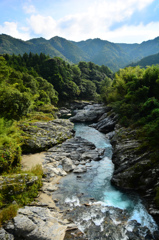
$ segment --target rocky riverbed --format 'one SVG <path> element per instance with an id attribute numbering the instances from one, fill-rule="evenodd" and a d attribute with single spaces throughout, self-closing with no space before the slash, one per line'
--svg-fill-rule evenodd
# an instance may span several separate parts
<path id="1" fill-rule="evenodd" d="M 105 150 L 98 148 L 92 143 L 80 137 L 74 137 L 68 140 L 73 134 L 72 130 L 73 126 L 68 120 L 57 120 L 49 125 L 44 123 L 33 124 L 37 127 L 32 126 L 35 132 L 29 135 L 29 140 L 26 141 L 27 149 L 33 150 L 35 145 L 37 150 L 49 148 L 43 156 L 42 166 L 44 171 L 43 186 L 37 199 L 29 206 L 19 209 L 17 216 L 6 224 L 0 231 L 0 240 L 29 240 L 33 239 L 40 240 L 60 240 L 64 239 L 103 240 L 108 239 L 115 240 L 130 239 L 134 240 L 143 239 L 159 239 L 159 236 L 157 231 L 152 234 L 147 227 L 143 227 L 134 220 L 128 221 L 129 217 L 128 211 L 112 207 L 104 206 L 99 202 L 97 202 L 93 199 L 82 200 L 82 192 L 78 199 L 71 199 L 61 206 L 60 199 L 55 198 L 56 194 L 54 194 L 58 188 L 59 182 L 61 178 L 72 172 L 77 178 L 81 178 L 83 174 L 90 170 L 90 163 L 93 161 L 101 161 Z M 82 122 L 87 121 L 97 121 L 93 126 L 106 133 L 113 131 L 118 118 L 111 112 L 105 114 L 106 108 L 103 106 L 95 105 L 95 109 L 99 108 L 98 114 L 94 117 L 91 111 L 95 111 L 91 105 L 85 108 L 80 118 Z M 116 179 L 123 179 L 121 178 L 116 178 L 116 174 L 123 172 L 118 170 L 121 165 L 117 160 L 115 173 L 113 177 L 114 184 Z M 117 147 L 116 140 L 111 140 L 115 148 L 114 157 L 114 163 L 117 155 Z M 25 127 L 26 134 L 32 133 L 30 126 Z M 62 136 L 58 142 L 57 133 L 57 129 L 61 132 L 58 136 Z M 70 121 L 77 121 L 74 116 Z M 112 138 L 114 131 L 108 136 Z M 62 144 L 58 144 L 63 140 L 66 140 Z M 105 124 L 99 124 L 104 120 Z M 56 122 L 58 126 L 54 127 Z M 70 127 L 65 129 L 66 125 Z M 128 153 L 127 158 L 131 155 Z M 83 116 L 86 116 L 85 121 Z M 63 128 L 65 130 L 63 135 Z M 32 158 L 34 161 L 34 154 Z"/>

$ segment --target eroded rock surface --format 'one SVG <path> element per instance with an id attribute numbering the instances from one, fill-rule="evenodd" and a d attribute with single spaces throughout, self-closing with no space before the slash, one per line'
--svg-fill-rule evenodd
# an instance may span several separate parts
<path id="1" fill-rule="evenodd" d="M 107 107 L 103 106 L 105 105 L 99 104 L 92 104 L 94 105 L 89 105 L 85 106 L 82 110 L 78 110 L 75 116 L 71 117 L 70 120 L 70 121 L 75 122 L 86 122 L 97 121 L 106 111 Z"/>
<path id="2" fill-rule="evenodd" d="M 112 207 L 101 206 L 100 203 L 91 203 L 89 204 L 85 204 L 78 206 L 74 207 L 71 211 L 67 212 L 67 217 L 74 220 L 78 227 L 84 234 L 82 238 L 78 238 L 78 234 L 77 236 L 76 233 L 69 235 L 68 239 L 66 234 L 65 240 L 71 239 L 71 240 L 75 239 L 102 240 L 110 239 L 111 240 L 115 240 L 119 239 L 120 240 L 124 239 L 139 240 L 143 240 L 147 239 L 151 240 L 154 239 L 158 239 L 159 234 L 157 230 L 153 235 L 147 227 L 143 227 L 138 223 L 134 220 L 128 221 L 130 217 L 128 211 Z"/>
<path id="3" fill-rule="evenodd" d="M 97 123 L 94 123 L 89 126 L 93 127 L 99 131 L 104 133 L 108 133 L 114 130 L 117 120 L 117 115 L 113 114 L 115 113 L 110 113 L 108 116 L 108 113 L 104 113 L 98 121 Z"/>
<path id="4" fill-rule="evenodd" d="M 137 131 L 130 128 L 127 129 L 119 127 L 115 130 L 115 134 L 111 141 L 114 149 L 113 156 L 113 162 L 115 165 L 115 170 L 113 174 L 112 183 L 117 186 L 124 189 L 133 190 L 137 191 L 140 195 L 146 199 L 148 203 L 149 212 L 153 215 L 157 222 L 159 222 L 159 210 L 156 204 L 155 197 L 156 199 L 156 191 L 159 184 L 159 167 L 158 163 L 153 162 L 151 158 L 151 152 L 146 150 L 145 148 L 141 148 L 141 143 L 137 137 Z"/>
<path id="5" fill-rule="evenodd" d="M 46 160 L 47 164 L 50 163 L 51 167 L 53 166 L 58 167 L 60 164 L 66 172 L 68 172 L 72 171 L 78 173 L 85 172 L 88 170 L 87 169 L 84 165 L 89 162 L 94 160 L 95 161 L 99 161 L 104 153 L 104 151 L 105 150 L 96 148 L 94 144 L 80 137 L 74 137 L 76 138 L 69 139 L 60 145 L 54 147 L 48 150 L 47 154 L 46 155 Z M 57 169 L 61 170 L 61 167 Z"/>
<path id="6" fill-rule="evenodd" d="M 58 219 L 54 217 L 54 216 L 48 208 L 42 207 L 37 207 L 33 206 L 33 207 L 26 206 L 25 208 L 19 209 L 18 214 L 13 220 L 9 222 L 5 228 L 6 231 L 13 236 L 15 237 L 11 239 L 22 240 L 22 239 L 29 240 L 33 239 L 42 240 L 63 240 L 67 226 L 65 226 L 59 223 Z"/>
<path id="7" fill-rule="evenodd" d="M 55 120 L 47 122 L 41 122 L 29 123 L 26 125 L 22 125 L 21 128 L 25 134 L 25 138 L 23 146 L 23 153 L 39 152 L 47 149 L 50 148 L 55 145 L 60 143 L 73 136 L 73 126 L 74 126 L 69 120 L 65 119 L 55 119 Z"/>

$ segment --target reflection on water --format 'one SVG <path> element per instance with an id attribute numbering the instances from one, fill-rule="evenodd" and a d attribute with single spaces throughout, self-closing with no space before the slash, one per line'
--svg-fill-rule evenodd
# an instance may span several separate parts
<path id="1" fill-rule="evenodd" d="M 131 216 L 130 220 L 137 220 L 143 226 L 147 226 L 151 231 L 156 230 L 157 226 L 154 221 L 152 217 L 148 214 L 145 208 L 141 203 L 141 200 L 135 195 L 133 193 L 130 195 L 123 193 L 113 187 L 110 182 L 114 170 L 114 166 L 111 160 L 112 154 L 112 148 L 108 140 L 105 135 L 92 128 L 80 123 L 75 125 L 76 136 L 82 137 L 95 144 L 97 148 L 105 148 L 105 155 L 101 161 L 93 161 L 88 164 L 88 170 L 86 173 L 78 174 L 71 173 L 69 174 L 61 180 L 59 190 L 63 194 L 59 197 L 64 199 L 61 200 L 64 202 L 71 198 L 76 200 L 80 196 L 84 200 L 88 199 L 93 198 L 97 201 L 101 201 L 103 205 L 117 207 L 122 209 L 126 209 L 130 212 Z M 81 179 L 76 175 L 81 176 Z"/>

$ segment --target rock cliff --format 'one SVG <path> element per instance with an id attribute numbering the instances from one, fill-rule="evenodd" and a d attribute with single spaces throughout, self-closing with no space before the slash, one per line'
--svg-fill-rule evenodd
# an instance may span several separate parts
<path id="1" fill-rule="evenodd" d="M 159 207 L 157 203 L 157 191 L 159 184 L 159 164 L 154 161 L 151 156 L 152 152 L 142 147 L 142 141 L 139 141 L 137 133 L 137 130 L 129 128 L 124 128 L 118 125 L 115 130 L 115 135 L 112 137 L 111 141 L 114 150 L 113 155 L 113 162 L 115 165 L 115 170 L 113 174 L 112 183 L 116 186 L 125 190 L 133 190 L 138 192 L 140 196 L 146 199 L 147 207 L 151 215 L 153 215 L 157 222 L 159 223 Z"/>

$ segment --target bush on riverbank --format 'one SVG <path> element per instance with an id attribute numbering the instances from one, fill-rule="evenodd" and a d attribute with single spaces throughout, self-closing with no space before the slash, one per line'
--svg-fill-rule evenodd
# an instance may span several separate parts
<path id="1" fill-rule="evenodd" d="M 38 190 L 42 185 L 42 181 L 41 181 L 43 174 L 42 166 L 41 165 L 37 165 L 30 170 L 31 171 L 23 172 L 21 170 L 19 174 L 2 175 L 0 179 L 1 181 L 0 205 L 0 226 L 7 221 L 16 216 L 17 210 L 21 207 L 27 205 L 33 201 L 38 194 Z"/>
<path id="2" fill-rule="evenodd" d="M 123 69 L 119 70 L 115 75 L 113 82 L 105 89 L 105 96 L 104 93 L 104 88 L 102 95 L 104 101 L 112 106 L 114 110 L 118 115 L 120 124 L 125 127 L 129 127 L 129 129 L 124 131 L 129 131 L 130 128 L 134 128 L 137 132 L 137 137 L 140 141 L 140 147 L 141 153 L 146 151 L 149 152 L 149 156 L 150 160 L 147 165 L 146 164 L 140 164 L 140 160 L 133 168 L 134 174 L 132 175 L 131 182 L 127 178 L 127 185 L 133 183 L 135 189 L 135 183 L 139 186 L 144 188 L 144 176 L 146 179 L 146 173 L 149 169 L 149 172 L 154 169 L 154 176 L 151 176 L 151 181 L 149 180 L 154 195 L 153 197 L 156 204 L 159 208 L 159 193 L 157 176 L 156 169 L 159 169 L 159 102 L 159 65 L 148 67 L 146 69 L 142 69 L 138 66 L 139 67 L 130 67 Z M 141 182 L 142 176 L 143 178 Z"/>
<path id="3" fill-rule="evenodd" d="M 121 70 L 115 74 L 115 78 L 110 86 L 108 86 L 107 91 L 103 99 L 107 104 L 111 104 L 113 108 L 118 114 L 120 123 L 126 126 L 138 127 L 140 130 L 140 136 L 145 140 L 143 141 L 148 141 L 149 145 L 154 148 L 158 147 L 159 137 L 158 133 L 159 129 L 159 65 L 155 66 L 151 66 L 146 69 L 142 69 L 139 67 L 129 67 Z"/>
<path id="4" fill-rule="evenodd" d="M 20 163 L 21 155 L 21 148 L 20 143 L 22 138 L 18 127 L 16 122 L 8 121 L 3 118 L 0 118 L 0 173 L 5 172 L 16 171 L 16 167 L 18 167 Z"/>

